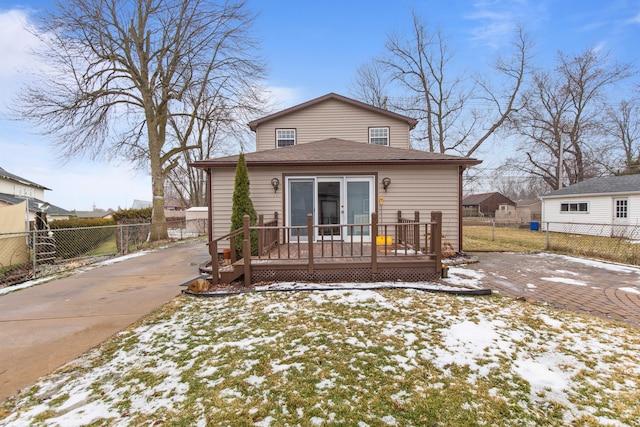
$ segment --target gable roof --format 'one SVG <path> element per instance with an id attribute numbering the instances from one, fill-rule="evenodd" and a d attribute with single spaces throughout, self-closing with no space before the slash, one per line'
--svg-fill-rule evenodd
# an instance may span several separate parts
<path id="1" fill-rule="evenodd" d="M 640 193 L 640 175 L 636 174 L 634 175 L 628 175 L 592 178 L 570 186 L 545 194 L 540 198 L 548 198 L 573 195 L 593 195 L 602 194 L 631 193 Z"/>
<path id="2" fill-rule="evenodd" d="M 247 123 L 251 130 L 256 131 L 257 127 L 262 124 L 269 121 L 286 115 L 321 103 L 330 100 L 336 100 L 360 108 L 364 109 L 393 118 L 405 122 L 409 125 L 409 129 L 413 129 L 419 121 L 412 118 L 367 104 L 335 93 L 331 93 L 308 101 L 264 117 Z"/>
<path id="3" fill-rule="evenodd" d="M 1 167 L 0 168 L 0 178 L 3 178 L 18 182 L 19 183 L 30 186 L 38 188 L 45 190 L 50 190 L 50 189 L 41 185 L 23 178 L 8 172 Z"/>
<path id="4" fill-rule="evenodd" d="M 486 193 L 469 195 L 463 198 L 462 203 L 463 206 L 472 206 L 479 205 L 493 197 L 498 196 L 502 203 L 499 204 L 506 204 L 504 203 L 510 204 L 514 206 L 517 204 L 515 203 L 505 196 L 498 192 L 492 192 L 490 193 Z"/>
<path id="5" fill-rule="evenodd" d="M 471 166 L 482 162 L 474 158 L 463 157 L 417 150 L 383 146 L 333 138 L 308 143 L 244 154 L 248 166 L 328 166 L 351 165 L 414 165 L 441 164 Z M 192 163 L 192 166 L 205 168 L 210 167 L 235 167 L 239 155 L 230 156 L 199 161 Z"/>

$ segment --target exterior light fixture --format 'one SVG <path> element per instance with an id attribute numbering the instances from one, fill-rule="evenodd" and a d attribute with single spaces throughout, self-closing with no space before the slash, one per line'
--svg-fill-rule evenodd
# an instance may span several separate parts
<path id="1" fill-rule="evenodd" d="M 279 179 L 276 177 L 275 177 L 271 179 L 271 185 L 272 185 L 274 189 L 274 194 L 278 190 L 280 183 Z"/>
<path id="2" fill-rule="evenodd" d="M 385 177 L 382 179 L 382 183 L 384 191 L 387 192 L 387 190 L 390 184 L 391 184 L 391 180 L 389 177 Z"/>

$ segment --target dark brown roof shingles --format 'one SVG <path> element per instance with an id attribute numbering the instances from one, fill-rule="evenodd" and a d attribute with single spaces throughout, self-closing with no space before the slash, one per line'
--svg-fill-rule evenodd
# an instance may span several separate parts
<path id="1" fill-rule="evenodd" d="M 248 166 L 316 165 L 365 164 L 387 165 L 396 164 L 408 165 L 413 164 L 453 164 L 470 166 L 482 163 L 477 159 L 423 151 L 375 145 L 352 141 L 332 138 L 288 147 L 244 154 Z M 206 168 L 211 167 L 234 167 L 239 157 L 235 155 L 194 162 L 193 166 Z"/>

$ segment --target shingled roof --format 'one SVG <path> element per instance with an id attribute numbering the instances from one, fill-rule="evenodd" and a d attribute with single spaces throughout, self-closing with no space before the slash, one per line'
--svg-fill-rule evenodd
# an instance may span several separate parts
<path id="1" fill-rule="evenodd" d="M 599 177 L 586 180 L 543 195 L 542 198 L 548 198 L 572 195 L 589 195 L 622 193 L 626 194 L 633 193 L 640 193 L 640 175 L 628 175 L 608 177 Z"/>
<path id="2" fill-rule="evenodd" d="M 18 176 L 7 171 L 0 167 L 0 177 L 15 181 L 22 184 L 46 190 L 50 190 L 50 189 L 46 187 Z"/>
<path id="3" fill-rule="evenodd" d="M 463 157 L 417 150 L 383 146 L 333 138 L 318 141 L 286 147 L 244 154 L 248 166 L 329 166 L 352 165 L 423 165 L 432 164 L 473 166 L 482 162 L 474 158 Z M 204 168 L 213 167 L 235 167 L 239 155 L 230 156 L 199 161 L 195 162 L 192 166 Z"/>

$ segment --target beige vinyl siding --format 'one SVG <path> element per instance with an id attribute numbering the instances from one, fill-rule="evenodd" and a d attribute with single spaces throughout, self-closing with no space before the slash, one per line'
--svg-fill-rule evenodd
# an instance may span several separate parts
<path id="1" fill-rule="evenodd" d="M 375 176 L 378 193 L 373 196 L 385 198 L 382 205 L 377 204 L 376 209 L 383 222 L 396 222 L 397 212 L 402 211 L 404 216 L 412 218 L 416 210 L 420 212 L 421 221 L 428 221 L 432 211 L 441 211 L 443 215 L 443 241 L 451 242 L 458 251 L 458 209 L 459 205 L 458 190 L 459 175 L 457 166 L 386 167 L 377 171 L 367 167 L 353 167 L 346 170 L 340 167 L 298 168 L 292 168 L 282 171 L 269 168 L 253 168 L 249 165 L 250 189 L 252 201 L 258 214 L 264 214 L 267 221 L 273 219 L 273 213 L 277 210 L 280 220 L 280 225 L 285 217 L 284 206 L 285 176 L 349 176 L 360 175 Z M 213 229 L 214 239 L 229 232 L 235 169 L 231 168 L 214 169 L 212 192 L 213 218 Z M 280 181 L 280 187 L 275 194 L 270 180 L 276 176 Z M 384 177 L 391 178 L 391 184 L 385 194 L 381 182 Z"/>
<path id="2" fill-rule="evenodd" d="M 296 143 L 301 144 L 331 138 L 335 138 L 368 143 L 369 133 L 369 127 L 389 127 L 390 146 L 402 148 L 409 148 L 409 125 L 404 121 L 395 119 L 333 99 L 326 101 L 266 122 L 260 125 L 256 130 L 256 152 L 275 148 L 276 129 L 296 129 Z"/>
<path id="3" fill-rule="evenodd" d="M 280 217 L 282 213 L 282 178 L 280 173 L 276 173 L 272 169 L 258 168 L 249 168 L 250 195 L 255 208 L 258 214 L 264 214 L 266 222 L 272 220 L 274 212 L 278 210 Z M 234 189 L 235 168 L 221 168 L 213 171 L 212 182 L 213 230 L 214 239 L 224 235 L 230 231 L 233 193 Z M 272 177 L 279 177 L 281 185 L 277 193 L 274 192 L 271 182 Z"/>
<path id="4" fill-rule="evenodd" d="M 415 210 L 419 212 L 421 221 L 430 221 L 431 211 L 441 211 L 443 215 L 443 242 L 448 241 L 454 246 L 455 250 L 459 250 L 458 245 L 459 227 L 458 220 L 459 198 L 458 187 L 459 177 L 458 168 L 454 166 L 422 166 L 417 169 L 413 167 L 392 167 L 381 169 L 378 176 L 379 197 L 384 199 L 383 204 L 378 206 L 378 213 L 383 222 L 396 222 L 397 212 L 402 211 L 403 217 L 413 218 Z M 385 193 L 382 187 L 382 181 L 383 177 L 388 177 L 392 180 L 387 192 Z"/>

